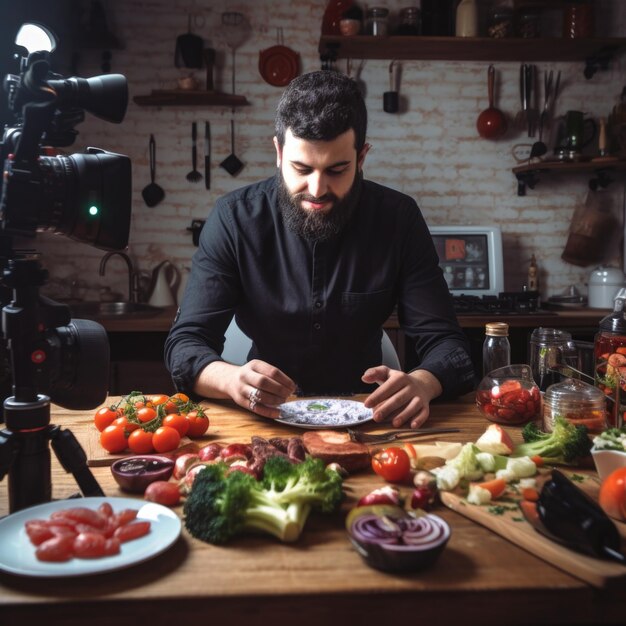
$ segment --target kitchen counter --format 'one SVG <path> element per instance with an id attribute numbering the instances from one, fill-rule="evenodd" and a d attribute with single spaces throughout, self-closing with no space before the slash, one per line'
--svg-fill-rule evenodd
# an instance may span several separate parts
<path id="1" fill-rule="evenodd" d="M 439 504 L 435 512 L 447 520 L 453 530 L 449 544 L 433 568 L 419 573 L 403 575 L 381 573 L 366 566 L 349 542 L 344 527 L 345 514 L 361 495 L 382 484 L 381 479 L 368 470 L 347 478 L 345 485 L 347 496 L 341 512 L 331 516 L 311 515 L 298 542 L 285 545 L 270 537 L 244 536 L 224 546 L 213 546 L 192 538 L 186 531 L 170 549 L 148 561 L 122 570 L 74 578 L 29 578 L 0 573 L 0 612 L 3 626 L 35 623 L 97 626 L 114 623 L 121 626 L 148 623 L 152 626 L 206 622 L 242 626 L 290 624 L 301 626 L 329 626 L 397 624 L 474 624 L 489 625 L 542 623 L 579 624 L 624 623 L 623 583 L 615 589 L 597 589 L 521 549 L 496 534 Z M 203 441 L 248 442 L 251 436 L 294 436 L 303 431 L 259 418 L 228 402 L 207 403 L 211 426 Z M 474 441 L 488 424 L 477 411 L 471 396 L 459 402 L 434 404 L 429 425 L 461 427 L 461 432 L 437 437 L 451 441 Z M 92 411 L 76 412 L 54 408 L 51 421 L 73 431 L 84 447 L 93 433 Z M 52 459 L 52 475 L 54 498 L 64 498 L 77 491 L 73 479 Z M 107 466 L 91 468 L 108 497 L 127 496 L 116 485 Z M 7 479 L 0 483 L 0 515 L 7 513 Z M 519 430 L 510 428 L 514 437 L 519 437 Z"/>
<path id="2" fill-rule="evenodd" d="M 496 320 L 506 322 L 512 327 L 525 328 L 534 328 L 539 326 L 556 327 L 569 327 L 574 326 L 596 328 L 600 320 L 610 313 L 610 309 L 585 309 L 581 308 L 558 311 L 547 311 L 524 315 L 458 315 L 459 324 L 464 328 L 484 328 L 485 323 Z M 97 320 L 109 332 L 168 332 L 173 322 L 176 312 L 176 307 L 169 307 L 162 310 L 159 314 L 149 317 L 111 317 L 101 318 Z M 394 329 L 399 329 L 399 321 L 394 313 L 385 324 L 385 328 Z"/>

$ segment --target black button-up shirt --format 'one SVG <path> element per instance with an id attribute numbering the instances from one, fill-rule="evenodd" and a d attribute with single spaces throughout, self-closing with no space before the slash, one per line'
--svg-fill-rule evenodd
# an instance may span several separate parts
<path id="1" fill-rule="evenodd" d="M 450 297 L 427 226 L 413 198 L 369 181 L 363 181 L 359 202 L 349 222 L 339 235 L 326 241 L 307 241 L 284 226 L 277 200 L 277 181 L 275 177 L 230 193 L 219 200 L 205 222 L 179 314 L 166 341 L 165 358 L 177 389 L 190 393 L 199 374 L 209 363 L 220 359 L 226 329 L 235 313 L 237 324 L 254 342 L 249 358 L 259 358 L 281 369 L 307 394 L 364 392 L 372 389 L 359 380 L 366 369 L 381 364 L 381 327 L 397 306 L 398 320 L 415 347 L 421 369 L 429 370 L 440 382 L 447 398 L 471 389 L 473 372 L 464 335 L 457 322 Z"/>

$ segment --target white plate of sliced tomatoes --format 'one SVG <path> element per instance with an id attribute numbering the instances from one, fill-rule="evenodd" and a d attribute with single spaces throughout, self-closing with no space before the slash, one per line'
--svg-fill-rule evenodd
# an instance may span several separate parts
<path id="1" fill-rule="evenodd" d="M 101 497 L 92 497 L 79 499 L 55 501 L 27 508 L 10 515 L 0 521 L 0 569 L 17 575 L 41 577 L 73 577 L 117 570 L 137 564 L 152 558 L 168 549 L 179 538 L 181 531 L 181 520 L 173 511 L 162 505 L 131 498 Z M 150 529 L 148 533 L 138 538 L 121 543 L 121 548 L 118 554 L 93 558 L 72 558 L 66 561 L 54 562 L 41 561 L 36 556 L 36 546 L 32 544 L 27 533 L 25 523 L 31 520 L 48 520 L 53 513 L 78 507 L 83 507 L 97 511 L 103 503 L 108 503 L 116 514 L 128 509 L 137 510 L 136 521 L 150 521 Z"/>

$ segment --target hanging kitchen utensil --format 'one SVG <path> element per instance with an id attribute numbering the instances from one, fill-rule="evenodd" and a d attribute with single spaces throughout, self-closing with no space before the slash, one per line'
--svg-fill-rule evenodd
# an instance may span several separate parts
<path id="1" fill-rule="evenodd" d="M 526 75 L 526 65 L 521 63 L 520 68 L 519 84 L 521 108 L 516 115 L 514 124 L 517 129 L 522 130 L 526 129 L 527 125 L 527 121 L 528 103 L 527 98 Z"/>
<path id="2" fill-rule="evenodd" d="M 210 189 L 210 167 L 211 145 L 210 128 L 210 124 L 207 120 L 205 123 L 204 148 L 204 154 L 205 176 L 205 187 L 207 190 Z"/>
<path id="3" fill-rule="evenodd" d="M 236 176 L 241 170 L 244 166 L 243 162 L 235 155 L 234 125 L 234 120 L 231 119 L 231 154 L 225 159 L 220 163 L 220 167 L 227 171 L 231 176 Z"/>
<path id="4" fill-rule="evenodd" d="M 396 78 L 394 75 L 394 67 L 395 59 L 391 61 L 389 68 L 389 91 L 383 93 L 383 108 L 386 113 L 396 113 L 399 109 L 399 94 L 396 83 L 397 83 Z"/>
<path id="5" fill-rule="evenodd" d="M 225 12 L 221 14 L 221 33 L 227 45 L 231 50 L 232 56 L 232 93 L 235 94 L 235 63 L 236 49 L 245 42 L 249 35 L 251 30 L 250 25 L 243 14 L 238 12 Z"/>
<path id="6" fill-rule="evenodd" d="M 154 137 L 151 133 L 149 143 L 149 152 L 150 174 L 151 182 L 142 190 L 142 196 L 145 202 L 148 207 L 153 207 L 163 200 L 165 193 L 163 189 L 159 185 L 155 183 L 156 161 L 156 145 Z"/>
<path id="7" fill-rule="evenodd" d="M 196 183 L 202 180 L 202 175 L 197 169 L 197 126 L 196 122 L 192 122 L 192 170 L 186 176 L 187 180 L 190 182 Z"/>
<path id="8" fill-rule="evenodd" d="M 202 68 L 203 54 L 203 47 L 204 49 L 203 39 L 197 35 L 195 35 L 191 32 L 192 20 L 191 13 L 188 17 L 188 32 L 177 37 L 175 51 L 175 66 L 198 69 Z"/>
<path id="9" fill-rule="evenodd" d="M 488 87 L 489 107 L 481 112 L 477 120 L 476 126 L 480 136 L 487 139 L 497 139 L 505 133 L 507 126 L 506 119 L 503 113 L 494 106 L 494 94 L 495 68 L 491 64 L 488 69 Z"/>
<path id="10" fill-rule="evenodd" d="M 277 29 L 277 45 L 271 47 L 265 50 L 259 51 L 259 71 L 263 79 L 270 85 L 280 87 L 288 85 L 293 79 L 299 75 L 299 54 L 284 45 L 283 32 L 282 27 Z"/>

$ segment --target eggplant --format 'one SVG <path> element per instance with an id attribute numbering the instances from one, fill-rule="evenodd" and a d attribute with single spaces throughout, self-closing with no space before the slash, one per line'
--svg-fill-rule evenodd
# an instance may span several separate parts
<path id="1" fill-rule="evenodd" d="M 551 479 L 544 484 L 537 503 L 537 510 L 539 517 L 545 528 L 555 540 L 577 551 L 598 558 L 608 558 L 626 565 L 626 558 L 621 552 L 621 538 L 616 526 L 597 503 L 575 485 L 563 474 L 557 470 L 553 470 Z"/>

